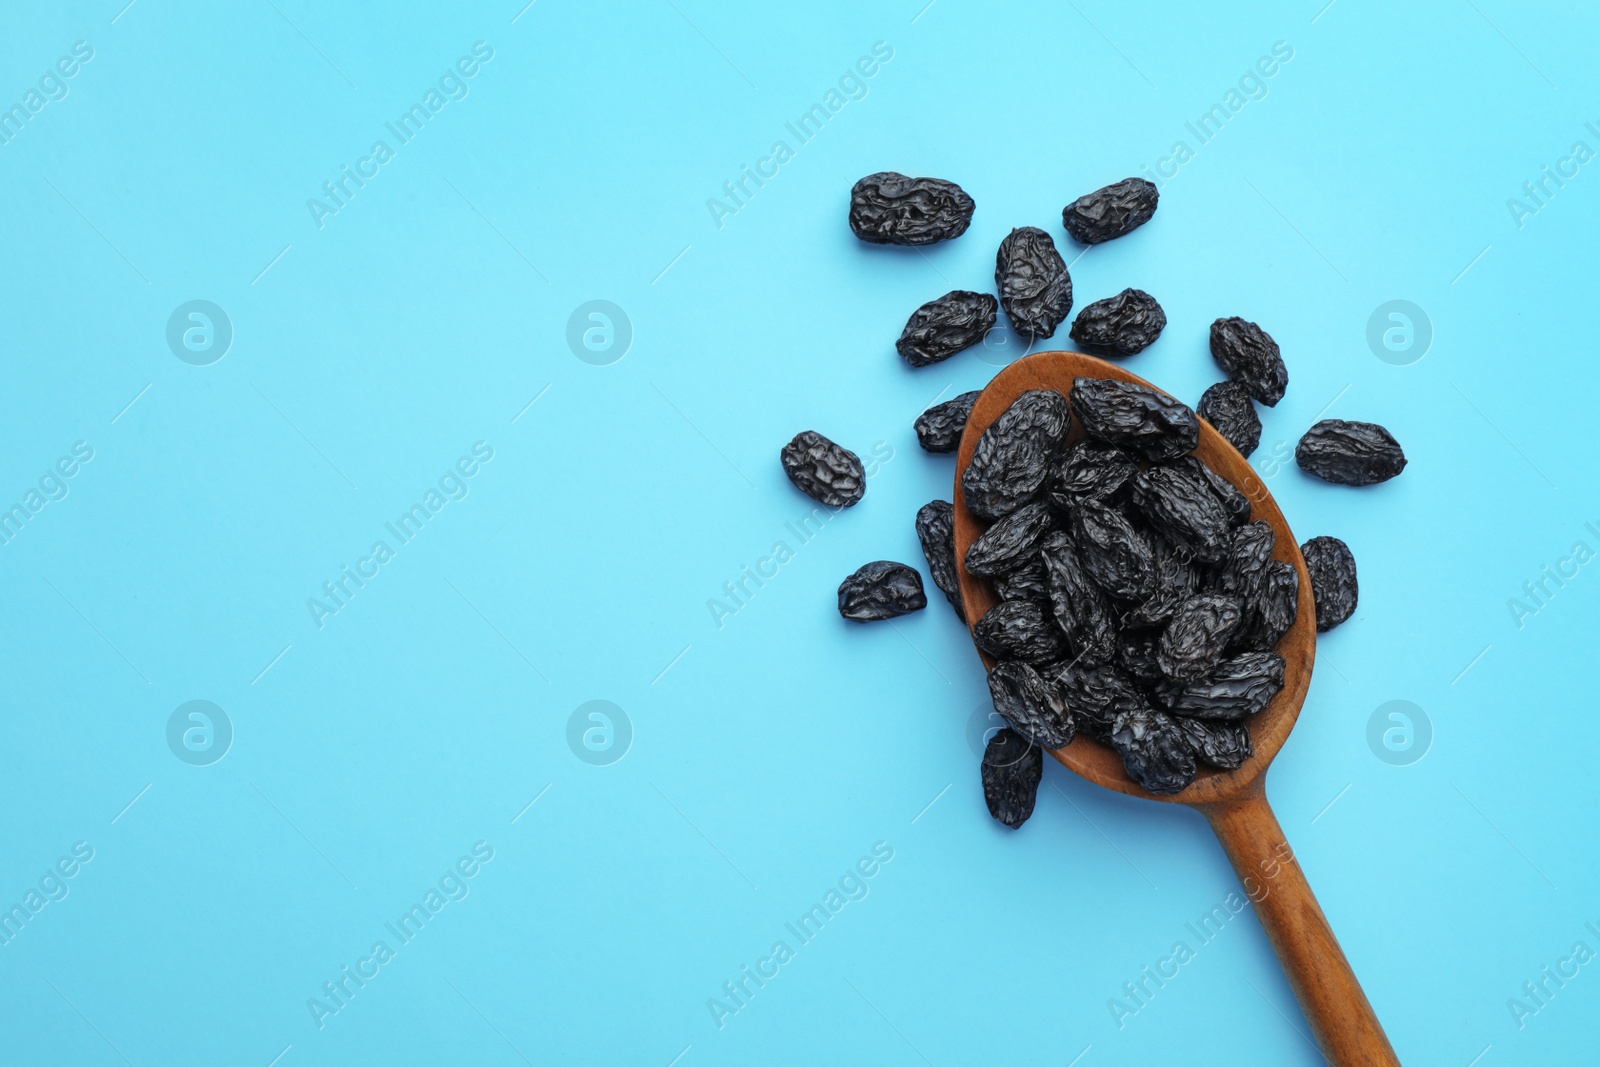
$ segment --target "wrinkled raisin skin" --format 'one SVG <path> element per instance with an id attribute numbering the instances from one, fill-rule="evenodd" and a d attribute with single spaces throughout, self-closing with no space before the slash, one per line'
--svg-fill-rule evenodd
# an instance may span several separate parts
<path id="1" fill-rule="evenodd" d="M 1063 226 L 1076 241 L 1086 244 L 1100 243 L 1123 236 L 1147 222 L 1156 211 L 1159 199 L 1158 189 L 1153 183 L 1139 178 L 1128 178 L 1080 197 L 1063 210 Z"/>
<path id="2" fill-rule="evenodd" d="M 949 453 L 957 450 L 973 406 L 982 390 L 974 390 L 927 408 L 915 421 L 914 428 L 920 447 L 930 453 Z"/>
<path id="3" fill-rule="evenodd" d="M 1063 747 L 1072 741 L 1075 735 L 1075 726 L 1064 697 L 1052 683 L 1048 682 L 1027 662 L 1001 660 L 989 673 L 987 681 L 995 709 L 1008 724 L 1026 739 L 1042 747 L 1054 749 Z"/>
<path id="4" fill-rule="evenodd" d="M 995 277 L 1001 303 L 1016 333 L 1028 338 L 1050 337 L 1069 313 L 1072 303 L 1072 284 L 1068 269 L 1049 235 L 1041 229 L 1029 226 L 1015 229 L 1002 241 L 997 254 Z"/>
<path id="5" fill-rule="evenodd" d="M 1347 620 L 1357 608 L 1359 593 L 1355 560 L 1349 548 L 1342 540 L 1329 536 L 1320 536 L 1303 543 L 1301 550 L 1310 577 L 1318 632 L 1326 632 Z"/>
<path id="6" fill-rule="evenodd" d="M 1043 770 L 1043 751 L 1011 728 L 1002 728 L 989 740 L 982 758 L 981 777 L 986 804 L 992 817 L 1012 830 L 1019 827 L 1032 815 Z"/>
<path id="7" fill-rule="evenodd" d="M 1193 751 L 1184 733 L 1172 718 L 1161 712 L 1148 709 L 1131 709 L 1118 714 L 1113 725 L 1111 744 L 1121 757 L 1128 776 L 1152 793 L 1168 795 L 1179 793 L 1193 781 L 1197 772 Z"/>
<path id="8" fill-rule="evenodd" d="M 1069 332 L 1070 337 L 1100 354 L 1126 356 L 1136 354 L 1146 348 L 1156 340 L 1168 322 L 1165 313 L 1153 296 L 1141 290 L 1129 288 L 1112 297 L 1093 302 L 1081 309 Z"/>
<path id="9" fill-rule="evenodd" d="M 1300 439 L 1295 451 L 1296 463 L 1306 472 L 1331 483 L 1349 486 L 1363 486 L 1380 483 L 1399 475 L 1408 463 L 1400 445 L 1385 428 L 1377 424 L 1326 418 L 1316 424 Z"/>
<path id="10" fill-rule="evenodd" d="M 1075 379 L 1071 395 L 1071 407 L 1080 420 L 1086 435 L 1096 440 L 1137 451 L 1154 463 L 1170 460 L 1191 452 L 1198 443 L 1198 421 L 1193 411 L 1184 404 L 1150 387 L 1108 378 L 1080 377 Z"/>
<path id="11" fill-rule="evenodd" d="M 961 481 L 964 504 L 978 517 L 993 521 L 1015 510 L 1037 493 L 1054 469 L 1070 425 L 1070 410 L 1064 397 L 1052 390 L 1031 390 L 1022 394 L 981 434 Z"/>
<path id="12" fill-rule="evenodd" d="M 842 582 L 838 590 L 838 608 L 844 618 L 859 622 L 877 621 L 896 617 L 924 608 L 927 602 L 919 572 L 907 565 L 891 561 L 880 560 L 864 565 Z"/>
<path id="13" fill-rule="evenodd" d="M 975 207 L 972 198 L 955 183 L 933 178 L 913 178 L 894 172 L 879 172 L 860 179 L 851 190 L 849 226 L 858 238 L 871 243 L 922 246 L 958 237 L 968 229 Z"/>
<path id="14" fill-rule="evenodd" d="M 860 501 L 865 493 L 865 470 L 858 456 L 815 431 L 802 431 L 781 449 L 780 460 L 785 473 L 797 488 L 819 502 L 834 508 L 849 507 Z"/>
<path id="15" fill-rule="evenodd" d="M 965 622 L 964 606 L 960 588 L 955 553 L 953 525 L 953 505 L 947 501 L 935 499 L 918 510 L 915 522 L 915 529 L 935 585 L 943 592 L 961 620 Z"/>
<path id="16" fill-rule="evenodd" d="M 925 367 L 939 362 L 982 340 L 997 322 L 998 302 L 992 294 L 955 290 L 922 305 L 911 315 L 896 345 L 897 352 L 913 367 Z"/>
<path id="17" fill-rule="evenodd" d="M 1259 445 L 1262 426 L 1248 388 L 1241 383 L 1229 380 L 1212 385 L 1203 394 L 1197 409 L 1198 415 L 1212 425 L 1242 456 L 1249 457 Z"/>
<path id="18" fill-rule="evenodd" d="M 1278 344 L 1258 325 L 1238 317 L 1215 319 L 1210 329 L 1210 348 L 1215 360 L 1228 374 L 1231 379 L 1245 385 L 1254 399 L 1267 406 L 1275 406 L 1285 393 L 1288 377 Z"/>

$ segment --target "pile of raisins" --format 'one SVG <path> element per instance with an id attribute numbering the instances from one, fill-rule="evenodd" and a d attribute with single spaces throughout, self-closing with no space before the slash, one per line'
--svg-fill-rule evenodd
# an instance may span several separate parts
<path id="1" fill-rule="evenodd" d="M 1026 391 L 980 435 L 959 487 L 965 507 L 989 525 L 958 561 L 950 501 L 934 500 L 918 510 L 914 526 L 934 583 L 967 625 L 958 568 L 989 582 L 998 603 L 970 624 L 975 643 L 996 662 L 987 679 L 995 709 L 1007 724 L 988 741 L 980 767 L 984 796 L 993 818 L 1014 829 L 1031 816 L 1043 771 L 1042 750 L 1063 748 L 1081 734 L 1117 752 L 1129 777 L 1152 793 L 1177 794 L 1194 781 L 1202 765 L 1233 770 L 1253 755 L 1248 724 L 1283 689 L 1286 663 L 1275 649 L 1298 615 L 1299 582 L 1293 565 L 1273 558 L 1275 531 L 1263 520 L 1252 521 L 1249 499 L 1194 456 L 1202 417 L 1246 458 L 1258 446 L 1263 426 L 1255 405 L 1276 406 L 1289 379 L 1278 343 L 1255 322 L 1225 316 L 1210 326 L 1210 350 L 1227 378 L 1206 389 L 1196 411 L 1154 388 L 1105 378 L 1079 377 L 1066 397 L 1053 390 Z M 895 347 L 912 368 L 936 364 L 985 339 L 1002 309 L 1019 336 L 1051 337 L 1073 308 L 1072 278 L 1049 233 L 1028 225 L 1012 230 L 999 245 L 994 282 L 998 295 L 954 289 L 916 308 Z M 920 246 L 960 237 L 971 225 L 975 201 L 955 182 L 883 172 L 864 177 L 850 192 L 849 223 L 856 236 L 869 243 Z M 1407 462 L 1395 437 L 1378 424 L 1323 419 L 1302 436 L 1295 454 L 1301 470 L 1331 483 L 1362 487 L 1393 478 Z M 1150 293 L 1129 288 L 1081 308 L 1069 335 L 1090 353 L 1113 358 L 1131 357 L 1154 343 L 1167 325 L 1166 313 Z M 855 505 L 865 493 L 864 467 L 857 455 L 812 430 L 783 446 L 781 464 L 796 488 L 834 509 Z M 1131 177 L 1076 199 L 1063 210 L 1063 227 L 1076 243 L 1094 245 L 1126 235 L 1154 217 L 1159 195 L 1153 183 Z M 880 559 L 863 565 L 838 586 L 838 607 L 843 618 L 862 622 L 893 618 L 927 606 L 920 573 L 908 564 Z M 1318 632 L 1348 620 L 1357 605 L 1356 567 L 1349 548 L 1335 537 L 1317 537 L 1300 546 L 1311 581 Z M 918 442 L 930 454 L 957 450 L 978 391 L 931 406 L 914 421 Z"/>

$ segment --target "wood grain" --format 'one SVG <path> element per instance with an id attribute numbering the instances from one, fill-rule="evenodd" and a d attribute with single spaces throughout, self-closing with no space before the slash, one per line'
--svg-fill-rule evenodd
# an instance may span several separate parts
<path id="1" fill-rule="evenodd" d="M 1264 710 L 1246 722 L 1255 755 L 1232 772 L 1202 766 L 1193 783 L 1177 795 L 1153 795 L 1128 777 L 1115 750 L 1084 736 L 1050 754 L 1069 769 L 1096 784 L 1126 794 L 1194 807 L 1209 819 L 1246 890 L 1256 902 L 1256 912 L 1280 960 L 1322 1051 L 1336 1066 L 1398 1064 L 1383 1031 L 1321 911 L 1264 797 L 1264 775 L 1295 724 L 1309 684 L 1315 655 L 1315 613 L 1309 578 L 1297 541 L 1267 489 L 1246 459 L 1202 419 L 1196 457 L 1246 495 L 1252 506 L 1252 519 L 1268 521 L 1275 533 L 1274 558 L 1294 565 L 1299 578 L 1298 615 L 1276 649 L 1285 661 L 1285 685 Z M 965 507 L 960 482 L 981 433 L 1025 391 L 1051 388 L 1069 397 L 1075 377 L 1098 377 L 1151 385 L 1113 363 L 1072 352 L 1046 352 L 1027 356 L 1009 365 L 991 381 L 973 407 L 958 452 L 954 493 L 954 541 L 958 562 L 987 526 Z M 998 602 L 989 583 L 957 567 L 969 627 Z M 1074 418 L 1069 442 L 1083 434 Z M 994 660 L 979 649 L 986 670 Z"/>

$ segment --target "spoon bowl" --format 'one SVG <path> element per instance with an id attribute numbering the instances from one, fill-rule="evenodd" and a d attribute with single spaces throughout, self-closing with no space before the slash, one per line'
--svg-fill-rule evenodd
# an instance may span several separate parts
<path id="1" fill-rule="evenodd" d="M 1208 423 L 1200 419 L 1196 458 L 1243 493 L 1251 505 L 1251 520 L 1266 520 L 1275 534 L 1273 558 L 1293 565 L 1299 584 L 1296 618 L 1275 649 L 1285 660 L 1284 686 L 1262 711 L 1246 720 L 1254 754 L 1231 772 L 1202 766 L 1193 782 L 1176 795 L 1153 794 L 1130 778 L 1113 748 L 1080 734 L 1070 744 L 1049 754 L 1070 770 L 1097 785 L 1129 795 L 1194 807 L 1207 818 L 1230 859 L 1283 966 L 1324 1055 L 1335 1065 L 1398 1065 L 1396 1057 L 1265 799 L 1264 776 L 1298 718 L 1311 678 L 1316 642 L 1315 611 L 1309 576 L 1297 542 L 1276 503 L 1247 460 Z M 1108 378 L 1156 388 L 1117 365 L 1083 354 L 1057 351 L 1031 354 L 1009 365 L 993 379 L 973 405 L 958 452 L 953 503 L 955 558 L 969 628 L 999 601 L 988 581 L 968 573 L 960 561 L 987 526 L 966 508 L 960 483 L 981 434 L 1025 391 L 1054 390 L 1069 398 L 1076 377 Z M 1069 444 L 1084 435 L 1075 415 L 1068 436 Z M 996 661 L 979 649 L 986 670 Z"/>

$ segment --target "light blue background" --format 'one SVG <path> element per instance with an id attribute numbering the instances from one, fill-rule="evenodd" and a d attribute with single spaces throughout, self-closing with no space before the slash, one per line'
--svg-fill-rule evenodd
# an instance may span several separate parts
<path id="1" fill-rule="evenodd" d="M 1134 284 L 1158 295 L 1171 325 L 1130 368 L 1191 401 L 1215 378 L 1205 326 L 1227 313 L 1257 319 L 1283 344 L 1291 389 L 1265 420 L 1261 462 L 1322 414 L 1384 422 L 1411 458 L 1403 478 L 1360 492 L 1313 482 L 1291 466 L 1266 479 L 1300 537 L 1342 536 L 1361 565 L 1360 611 L 1322 640 L 1306 710 L 1270 777 L 1275 810 L 1398 1051 L 1408 1065 L 1594 1063 L 1600 963 L 1589 963 L 1519 1029 L 1506 1002 L 1600 926 L 1594 648 L 1600 564 L 1588 564 L 1519 628 L 1506 603 L 1600 521 L 1595 465 L 1594 256 L 1600 174 L 1590 163 L 1519 227 L 1506 203 L 1600 124 L 1594 16 L 1577 6 L 1459 0 L 1412 11 L 1364 0 L 1232 4 L 1222 12 L 1092 1 L 1002 9 L 962 0 L 758 7 L 705 0 L 355 5 L 113 1 L 6 7 L 0 45 L 0 104 L 10 106 L 79 40 L 95 55 L 0 152 L 6 223 L 0 260 L 0 500 L 9 508 L 80 439 L 95 455 L 0 553 L 5 661 L 0 898 L 15 903 L 79 840 L 95 855 L 0 953 L 6 1061 L 87 1064 L 644 1063 L 1318 1063 L 1261 929 L 1243 913 L 1119 1030 L 1107 1003 L 1238 885 L 1198 816 L 1098 791 L 1051 764 L 1031 823 L 1010 834 L 987 817 L 966 730 L 986 691 L 970 642 L 941 599 L 893 625 L 845 625 L 832 603 L 841 577 L 877 557 L 922 563 L 911 526 L 917 506 L 950 492 L 951 459 L 919 453 L 910 422 L 933 398 L 980 386 L 1019 349 L 1012 340 L 911 372 L 891 346 L 910 310 L 953 287 L 992 288 L 993 249 L 1009 227 L 1034 223 L 1057 235 L 1066 201 L 1156 162 L 1280 40 L 1294 55 L 1165 185 L 1154 222 L 1075 261 L 1077 306 Z M 861 245 L 843 221 L 850 183 L 880 168 L 958 179 L 979 204 L 965 237 L 921 252 Z M 802 546 L 785 529 L 809 510 L 777 466 L 780 444 L 810 427 L 866 454 L 892 448 L 863 501 Z M 495 858 L 320 1031 L 306 1005 L 479 840 Z M 495 458 L 322 629 L 305 606 L 479 440 Z M 722 1029 L 706 1006 L 878 841 L 894 859 Z M 305 206 L 479 40 L 494 58 L 321 229 Z M 193 298 L 225 307 L 236 335 L 220 363 L 191 367 L 166 347 L 167 316 Z M 167 749 L 167 716 L 194 698 L 224 707 L 236 734 L 221 762 L 194 768 Z M 1395 367 L 1367 347 L 1368 316 L 1391 298 L 1424 307 L 1436 336 L 1421 362 Z M 624 307 L 635 336 L 622 361 L 594 367 L 567 348 L 567 317 L 592 298 Z M 592 767 L 567 747 L 568 716 L 594 698 L 625 708 L 635 736 L 619 763 Z M 1392 767 L 1367 746 L 1368 716 L 1395 698 L 1424 708 L 1435 736 L 1421 762 Z M 881 40 L 894 57 L 804 146 L 785 130 Z M 796 155 L 719 228 L 706 203 L 781 138 Z M 796 554 L 719 629 L 706 603 L 782 539 Z"/>

